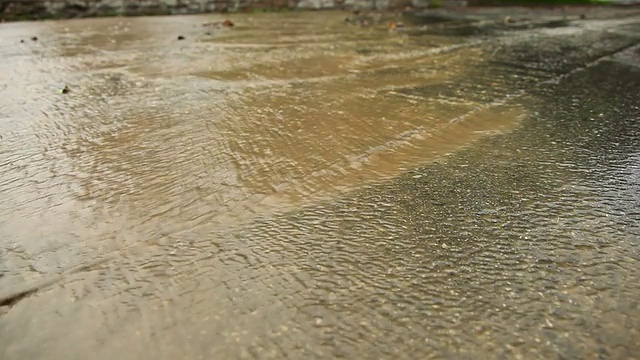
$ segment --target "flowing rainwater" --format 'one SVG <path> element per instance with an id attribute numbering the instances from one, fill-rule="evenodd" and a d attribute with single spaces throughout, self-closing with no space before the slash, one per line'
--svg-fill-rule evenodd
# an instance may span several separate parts
<path id="1" fill-rule="evenodd" d="M 640 20 L 633 18 L 615 22 L 487 36 L 453 36 L 419 27 L 395 32 L 343 23 L 344 13 L 309 13 L 236 15 L 234 28 L 202 26 L 218 16 L 120 18 L 1 24 L 0 29 L 0 283 L 0 355 L 4 359 L 47 358 L 255 358 L 358 357 L 443 358 L 622 357 L 637 356 L 640 336 L 640 166 L 637 45 L 640 41 Z"/>

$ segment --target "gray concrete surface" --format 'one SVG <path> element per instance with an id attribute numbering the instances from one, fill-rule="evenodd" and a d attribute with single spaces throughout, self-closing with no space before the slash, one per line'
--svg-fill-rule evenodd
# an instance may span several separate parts
<path id="1" fill-rule="evenodd" d="M 605 8 L 587 13 L 536 13 L 504 8 L 503 12 L 441 22 L 370 12 L 354 14 L 337 12 L 114 18 L 0 24 L 0 281 L 0 359 L 124 359 L 527 358 L 581 358 L 628 359 L 640 354 L 640 197 L 640 15 Z M 235 27 L 220 25 L 228 15 Z"/>

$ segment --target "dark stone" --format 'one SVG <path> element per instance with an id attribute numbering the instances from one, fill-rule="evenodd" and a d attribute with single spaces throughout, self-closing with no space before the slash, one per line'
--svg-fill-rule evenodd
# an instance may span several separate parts
<path id="1" fill-rule="evenodd" d="M 177 37 L 177 40 L 184 40 L 185 38 L 185 37 L 181 35 Z"/>

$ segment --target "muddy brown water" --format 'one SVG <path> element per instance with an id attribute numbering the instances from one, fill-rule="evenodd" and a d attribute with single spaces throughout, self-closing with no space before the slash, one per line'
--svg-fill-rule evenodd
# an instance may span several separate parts
<path id="1" fill-rule="evenodd" d="M 362 27 L 345 23 L 343 13 L 235 15 L 233 29 L 201 26 L 222 16 L 120 18 L 0 24 L 0 303 L 0 357 L 8 359 L 43 358 L 341 358 L 632 358 L 640 352 L 639 143 L 638 113 L 640 19 L 577 21 L 562 28 L 508 31 L 490 36 L 447 36 L 426 27 L 410 27 L 389 33 L 384 24 Z"/>

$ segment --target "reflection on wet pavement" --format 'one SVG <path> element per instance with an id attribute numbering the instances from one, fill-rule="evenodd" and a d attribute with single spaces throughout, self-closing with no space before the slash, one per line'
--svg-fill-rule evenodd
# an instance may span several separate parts
<path id="1" fill-rule="evenodd" d="M 0 79 L 0 303 L 0 358 L 54 358 L 250 358 L 363 357 L 442 358 L 513 357 L 625 358 L 637 353 L 640 327 L 640 226 L 640 156 L 638 151 L 640 19 L 578 22 L 564 28 L 525 30 L 490 36 L 443 36 L 428 31 L 388 33 L 385 28 L 348 26 L 339 13 L 237 15 L 235 28 L 210 30 L 201 26 L 216 16 L 165 17 L 2 24 Z M 36 34 L 38 43 L 19 43 Z"/>

